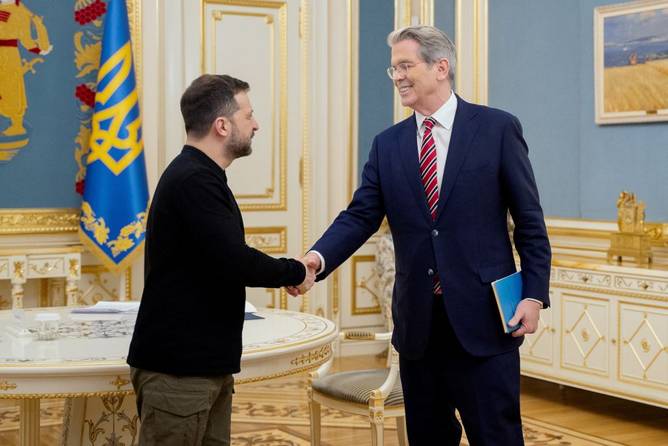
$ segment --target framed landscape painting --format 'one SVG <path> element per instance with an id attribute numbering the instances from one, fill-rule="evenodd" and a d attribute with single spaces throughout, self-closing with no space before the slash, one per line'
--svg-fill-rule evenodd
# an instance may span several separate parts
<path id="1" fill-rule="evenodd" d="M 649 1 L 639 1 L 596 8 L 594 14 L 595 119 L 598 124 L 631 123 L 637 122 L 668 121 L 668 0 L 653 0 Z"/>

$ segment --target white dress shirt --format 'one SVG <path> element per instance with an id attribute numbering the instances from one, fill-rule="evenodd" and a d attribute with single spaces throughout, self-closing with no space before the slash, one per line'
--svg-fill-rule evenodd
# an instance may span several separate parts
<path id="1" fill-rule="evenodd" d="M 432 129 L 437 155 L 437 177 L 439 193 L 440 193 L 444 169 L 447 157 L 449 144 L 451 139 L 452 131 L 457 105 L 457 98 L 455 94 L 451 92 L 450 97 L 436 112 L 431 115 L 431 118 L 435 120 L 436 124 Z M 415 115 L 417 127 L 417 139 L 418 157 L 419 157 L 425 128 L 423 124 L 427 116 L 415 111 Z"/>

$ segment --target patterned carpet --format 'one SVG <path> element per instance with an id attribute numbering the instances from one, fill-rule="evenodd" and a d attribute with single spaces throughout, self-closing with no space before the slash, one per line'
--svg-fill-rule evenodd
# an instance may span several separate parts
<path id="1" fill-rule="evenodd" d="M 248 432 L 232 434 L 232 446 L 310 446 L 310 441 L 302 435 L 287 428 L 280 428 L 275 428 L 255 430 Z"/>
<path id="2" fill-rule="evenodd" d="M 306 446 L 310 444 L 306 428 L 309 424 L 309 415 L 306 394 L 306 377 L 292 377 L 261 383 L 247 384 L 238 386 L 234 397 L 233 418 L 233 434 L 232 445 L 237 446 Z M 524 416 L 523 420 L 526 446 L 619 446 L 622 444 L 604 440 Z M 352 415 L 322 407 L 322 424 L 324 432 L 329 428 L 346 428 L 369 429 L 367 417 Z M 48 437 L 57 438 L 62 425 L 63 407 L 63 400 L 44 400 L 41 405 L 41 425 L 53 434 Z M 15 432 L 18 440 L 19 414 L 18 405 L 2 405 L 0 409 L 0 434 L 11 434 Z M 393 419 L 386 421 L 387 437 L 396 438 L 396 426 Z M 464 440 L 462 444 L 469 444 Z"/>
<path id="3" fill-rule="evenodd" d="M 239 386 L 234 397 L 233 422 L 240 423 L 263 423 L 280 426 L 308 426 L 310 422 L 306 393 L 306 378 L 298 377 Z M 524 416 L 523 427 L 526 446 L 625 446 L 620 443 L 610 441 L 567 429 Z M 322 427 L 340 427 L 369 428 L 368 418 L 330 409 L 323 406 L 321 412 Z M 394 419 L 386 419 L 385 428 L 392 431 L 387 433 L 386 437 L 395 435 L 396 425 Z M 294 445 L 309 444 L 308 440 L 306 443 L 295 442 L 286 444 Z M 464 437 L 462 444 L 468 445 Z"/>

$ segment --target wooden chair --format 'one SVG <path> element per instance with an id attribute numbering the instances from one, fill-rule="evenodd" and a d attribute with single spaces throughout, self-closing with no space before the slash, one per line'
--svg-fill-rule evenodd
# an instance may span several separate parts
<path id="1" fill-rule="evenodd" d="M 390 344 L 390 352 L 388 356 L 389 367 L 381 369 L 359 370 L 329 374 L 333 359 L 331 359 L 310 375 L 310 380 L 308 392 L 310 409 L 311 431 L 311 446 L 320 446 L 321 422 L 321 405 L 346 412 L 369 417 L 373 446 L 382 446 L 384 442 L 384 418 L 396 417 L 397 431 L 400 446 L 407 446 L 403 394 L 399 377 L 399 361 L 398 354 Z M 341 338 L 348 340 L 388 340 L 388 345 L 392 333 L 376 333 L 355 331 L 341 333 Z"/>
<path id="2" fill-rule="evenodd" d="M 311 427 L 311 445 L 320 446 L 321 422 L 321 405 L 346 412 L 369 417 L 372 435 L 372 446 L 383 446 L 385 418 L 396 417 L 398 439 L 400 446 L 408 446 L 406 433 L 403 395 L 399 374 L 399 356 L 390 343 L 393 328 L 391 310 L 392 289 L 394 282 L 394 249 L 390 233 L 387 230 L 378 243 L 376 270 L 381 282 L 381 306 L 388 332 L 378 333 L 359 331 L 342 332 L 339 337 L 343 340 L 379 340 L 386 341 L 388 345 L 388 354 L 387 367 L 383 369 L 359 370 L 329 374 L 333 359 L 331 359 L 310 375 L 309 396 Z"/>

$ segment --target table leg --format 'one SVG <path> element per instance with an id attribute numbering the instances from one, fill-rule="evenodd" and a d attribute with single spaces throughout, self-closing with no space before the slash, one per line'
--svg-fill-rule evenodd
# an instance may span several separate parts
<path id="1" fill-rule="evenodd" d="M 40 428 L 40 399 L 34 398 L 36 399 L 24 399 L 20 400 L 20 427 L 19 431 L 20 443 L 21 446 L 39 446 Z"/>
<path id="2" fill-rule="evenodd" d="M 89 436 L 84 434 L 85 418 L 88 398 L 84 397 L 79 397 L 77 398 L 68 398 L 66 401 L 66 407 L 65 416 L 63 422 L 63 433 L 61 446 L 82 446 L 84 437 Z M 92 440 L 89 444 L 93 444 Z M 90 432 L 85 433 L 89 434 Z"/>

